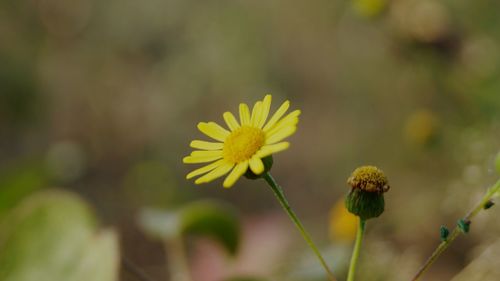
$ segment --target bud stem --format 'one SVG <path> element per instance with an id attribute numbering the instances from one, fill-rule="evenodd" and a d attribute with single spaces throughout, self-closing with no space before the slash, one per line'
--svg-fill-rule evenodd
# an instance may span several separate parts
<path id="1" fill-rule="evenodd" d="M 299 219 L 291 208 L 287 200 L 286 199 L 282 189 L 276 182 L 270 173 L 264 173 L 263 177 L 269 185 L 283 208 L 297 228 L 302 236 L 309 246 L 313 251 L 319 260 L 322 266 L 325 270 L 327 274 L 330 281 L 336 281 L 335 277 L 327 265 L 324 259 L 318 249 L 313 242 Z"/>
<path id="2" fill-rule="evenodd" d="M 459 226 L 456 226 L 448 237 L 448 240 L 442 241 L 413 278 L 412 281 L 416 281 L 420 279 L 423 275 L 438 258 L 450 245 L 462 232 Z M 500 179 L 489 189 L 481 200 L 462 220 L 467 221 L 471 221 L 484 207 L 500 190 Z"/>
<path id="3" fill-rule="evenodd" d="M 358 217 L 359 222 L 356 239 L 351 259 L 350 264 L 347 281 L 354 281 L 355 273 L 359 256 L 363 237 L 365 228 L 366 220 L 362 219 Z"/>

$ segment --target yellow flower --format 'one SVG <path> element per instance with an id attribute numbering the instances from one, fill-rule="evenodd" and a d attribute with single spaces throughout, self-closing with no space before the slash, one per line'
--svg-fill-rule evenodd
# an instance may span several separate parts
<path id="1" fill-rule="evenodd" d="M 437 118 L 435 114 L 431 111 L 423 109 L 415 112 L 410 115 L 406 122 L 405 133 L 407 140 L 413 144 L 420 145 L 426 145 L 430 144 L 435 141 L 438 136 L 439 130 L 439 123 Z"/>
<path id="2" fill-rule="evenodd" d="M 339 200 L 330 211 L 330 219 L 329 228 L 330 236 L 333 241 L 343 241 L 350 242 L 355 240 L 358 224 L 358 218 L 347 210 L 344 203 L 344 200 Z"/>
<path id="3" fill-rule="evenodd" d="M 374 17 L 379 15 L 383 12 L 387 5 L 387 0 L 354 0 L 353 2 L 353 6 L 356 12 L 358 12 L 361 16 L 368 17 Z"/>
<path id="4" fill-rule="evenodd" d="M 227 188 L 231 187 L 249 168 L 254 174 L 259 175 L 263 173 L 265 169 L 262 159 L 275 153 L 289 148 L 289 143 L 281 141 L 293 134 L 296 130 L 300 110 L 295 110 L 283 118 L 291 103 L 286 100 L 266 123 L 270 111 L 272 96 L 267 94 L 264 99 L 255 103 L 251 114 L 248 106 L 244 103 L 239 104 L 239 123 L 231 112 L 226 112 L 222 115 L 229 129 L 228 130 L 213 122 L 200 122 L 197 127 L 202 133 L 219 142 L 211 142 L 199 140 L 191 141 L 190 147 L 200 150 L 193 151 L 191 155 L 183 158 L 183 163 L 212 163 L 193 171 L 187 175 L 187 179 L 202 175 L 194 182 L 198 184 L 207 183 L 228 173 L 229 174 L 224 181 L 223 186 Z"/>

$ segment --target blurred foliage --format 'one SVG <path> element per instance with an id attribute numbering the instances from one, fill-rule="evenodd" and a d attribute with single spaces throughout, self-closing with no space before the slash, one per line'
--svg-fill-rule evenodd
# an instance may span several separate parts
<path id="1" fill-rule="evenodd" d="M 31 195 L 14 208 L 0 223 L 0 280 L 11 281 L 57 280 L 80 281 L 90 280 L 103 281 L 110 281 L 117 280 L 117 272 L 119 260 L 119 253 L 117 235 L 113 230 L 98 231 L 94 216 L 87 204 L 75 195 L 64 191 L 51 190 L 41 192 Z"/>
<path id="2" fill-rule="evenodd" d="M 70 141 L 61 141 L 53 144 L 49 149 L 45 158 L 47 174 L 48 174 L 53 182 L 64 184 L 69 184 L 82 178 L 85 173 L 86 167 L 86 156 L 80 144 Z"/>
<path id="3" fill-rule="evenodd" d="M 59 186 L 82 195 L 89 200 L 106 221 L 120 227 L 124 249 L 160 280 L 164 271 L 163 251 L 155 239 L 147 240 L 138 235 L 134 219 L 137 211 L 149 206 L 177 211 L 202 197 L 213 197 L 232 202 L 241 211 L 243 223 L 254 215 L 270 216 L 277 206 L 268 192 L 255 181 L 241 181 L 233 189 L 221 191 L 217 186 L 195 187 L 183 180 L 188 170 L 180 161 L 189 152 L 188 141 L 197 135 L 195 124 L 200 121 L 223 121 L 220 112 L 237 109 L 238 102 L 253 102 L 270 91 L 278 99 L 289 99 L 303 111 L 298 132 L 291 140 L 291 150 L 276 157 L 273 172 L 285 188 L 292 205 L 311 231 L 314 238 L 336 249 L 343 246 L 338 240 L 328 241 L 329 210 L 347 192 L 345 180 L 352 168 L 365 164 L 379 165 L 390 175 L 393 188 L 386 198 L 386 212 L 367 231 L 367 256 L 378 256 L 360 275 L 365 280 L 406 280 L 439 240 L 439 225 L 453 225 L 456 219 L 496 178 L 494 157 L 500 146 L 500 16 L 500 1 L 406 0 L 321 0 L 301 2 L 275 1 L 251 1 L 133 0 L 19 1 L 7 0 L 0 3 L 0 219 L 26 196 L 46 187 Z M 284 264 L 269 264 L 266 272 L 276 272 L 262 277 L 276 280 L 297 269 L 296 276 L 314 276 L 315 261 L 301 263 L 302 251 L 291 247 L 283 256 Z M 430 280 L 448 280 L 464 267 L 469 247 L 463 247 L 429 273 Z M 466 243 L 471 246 L 489 242 L 488 233 L 500 233 L 500 225 L 492 217 L 476 224 Z M 341 272 L 349 254 L 334 252 L 328 259 Z M 217 234 L 229 250 L 235 248 L 236 228 L 230 228 L 232 238 Z M 155 221 L 160 229 L 171 220 L 159 216 Z M 402 265 L 390 273 L 385 271 L 395 264 Z M 205 226 L 192 229 L 206 234 Z"/>
<path id="4" fill-rule="evenodd" d="M 136 164 L 128 171 L 123 181 L 123 188 L 131 203 L 135 204 L 139 207 L 146 203 L 150 206 L 162 207 L 175 205 L 185 196 L 178 193 L 178 184 L 176 178 L 172 173 L 167 165 L 157 161 L 144 161 Z"/>
<path id="5" fill-rule="evenodd" d="M 45 187 L 48 182 L 48 178 L 41 163 L 34 161 L 31 163 L 20 163 L 16 165 L 13 165 L 4 170 L 0 171 L 0 218 L 4 216 L 4 213 L 15 205 L 24 197 L 41 188 Z"/>
<path id="6" fill-rule="evenodd" d="M 182 209 L 181 214 L 181 227 L 183 235 L 188 235 L 192 234 L 197 235 L 204 235 L 209 236 L 217 240 L 227 249 L 230 254 L 235 255 L 238 249 L 240 238 L 240 228 L 238 220 L 235 214 L 235 210 L 226 204 L 207 201 L 202 201 L 189 204 Z"/>
<path id="7" fill-rule="evenodd" d="M 353 0 L 353 7 L 355 11 L 359 13 L 360 16 L 364 17 L 368 17 L 368 18 L 377 16 L 381 14 L 387 6 L 387 0 Z"/>
<path id="8" fill-rule="evenodd" d="M 406 122 L 405 134 L 409 142 L 417 146 L 424 147 L 428 146 L 437 145 L 438 138 L 439 132 L 439 126 L 438 119 L 437 121 L 435 115 L 432 111 L 424 110 L 417 110 L 411 114 Z"/>
<path id="9" fill-rule="evenodd" d="M 234 208 L 225 203 L 213 200 L 202 200 L 192 202 L 183 206 L 179 209 L 171 212 L 148 209 L 144 210 L 140 215 L 139 222 L 145 232 L 153 237 L 161 239 L 165 241 L 176 239 L 181 236 L 185 237 L 193 235 L 198 236 L 207 236 L 219 242 L 231 255 L 236 255 L 240 241 L 240 223 Z"/>
<path id="10" fill-rule="evenodd" d="M 32 122 L 36 112 L 35 107 L 36 103 L 40 101 L 37 91 L 38 89 L 35 84 L 35 72 L 30 66 L 23 62 L 16 61 L 0 52 L 0 84 L 1 88 L 0 97 L 0 125 L 9 127 L 13 129 L 17 126 L 23 126 L 27 123 Z"/>

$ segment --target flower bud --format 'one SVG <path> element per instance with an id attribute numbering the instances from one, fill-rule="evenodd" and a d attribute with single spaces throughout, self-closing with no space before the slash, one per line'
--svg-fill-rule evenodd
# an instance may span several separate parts
<path id="1" fill-rule="evenodd" d="M 388 181 L 383 171 L 374 166 L 364 166 L 356 169 L 349 178 L 347 182 L 351 187 L 351 189 L 347 196 L 345 201 L 348 211 L 358 216 L 363 220 L 366 220 L 372 218 L 377 217 L 383 213 L 385 205 L 383 194 L 389 190 Z"/>
<path id="2" fill-rule="evenodd" d="M 441 241 L 447 241 L 448 239 L 449 234 L 449 230 L 446 226 L 442 225 L 440 228 L 440 235 Z"/>
<path id="3" fill-rule="evenodd" d="M 469 220 L 460 219 L 457 223 L 459 229 L 465 234 L 466 234 L 470 231 L 470 227 L 471 221 Z"/>

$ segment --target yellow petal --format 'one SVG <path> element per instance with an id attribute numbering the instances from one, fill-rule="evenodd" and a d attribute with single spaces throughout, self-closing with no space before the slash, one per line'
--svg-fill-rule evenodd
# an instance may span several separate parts
<path id="1" fill-rule="evenodd" d="M 211 150 L 219 150 L 223 149 L 223 143 L 219 143 L 203 141 L 199 140 L 195 140 L 190 143 L 190 145 L 191 147 L 196 149 Z"/>
<path id="2" fill-rule="evenodd" d="M 240 122 L 241 125 L 249 125 L 250 123 L 250 112 L 248 107 L 245 103 L 241 103 L 239 106 Z"/>
<path id="3" fill-rule="evenodd" d="M 272 135 L 267 137 L 266 138 L 266 145 L 269 144 L 273 144 L 278 142 L 295 133 L 295 132 L 297 128 L 296 126 L 288 126 L 278 131 Z"/>
<path id="4" fill-rule="evenodd" d="M 258 128 L 262 128 L 266 121 L 269 114 L 271 105 L 272 97 L 271 95 L 266 95 L 264 99 L 263 100 L 262 110 L 261 114 L 261 118 L 258 124 L 257 125 Z"/>
<path id="5" fill-rule="evenodd" d="M 264 170 L 264 165 L 262 161 L 258 156 L 254 155 L 249 161 L 249 164 L 252 171 L 254 173 L 257 175 L 260 175 Z"/>
<path id="6" fill-rule="evenodd" d="M 221 164 L 226 161 L 223 159 L 217 161 L 203 167 L 197 169 L 189 173 L 186 177 L 186 179 L 190 179 L 199 175 L 207 173 L 221 165 Z"/>
<path id="7" fill-rule="evenodd" d="M 211 156 L 207 157 L 193 156 L 188 156 L 183 158 L 183 163 L 187 164 L 202 163 L 211 162 L 219 159 L 222 158 L 222 154 L 221 156 Z"/>
<path id="8" fill-rule="evenodd" d="M 201 151 L 199 150 L 195 151 L 193 151 L 190 156 L 197 157 L 211 157 L 218 156 L 222 157 L 223 154 L 222 150 L 212 150 L 208 151 L 204 150 Z"/>
<path id="9" fill-rule="evenodd" d="M 281 123 L 279 123 L 274 127 L 270 130 L 266 132 L 266 136 L 269 137 L 270 137 L 288 127 L 296 127 L 296 126 L 298 122 L 298 118 L 295 118 L 291 120 L 287 120 L 287 122 Z"/>
<path id="10" fill-rule="evenodd" d="M 279 143 L 268 145 L 263 146 L 256 154 L 258 157 L 263 158 L 272 154 L 285 150 L 290 146 L 289 142 L 282 142 L 280 143 Z"/>
<path id="11" fill-rule="evenodd" d="M 225 112 L 223 115 L 223 117 L 226 123 L 230 129 L 232 131 L 233 131 L 240 127 L 240 126 L 233 114 L 230 112 Z"/>
<path id="12" fill-rule="evenodd" d="M 259 100 L 254 106 L 252 112 L 251 118 L 250 125 L 255 127 L 259 122 L 261 118 L 262 104 L 261 100 L 260 102 Z"/>
<path id="13" fill-rule="evenodd" d="M 301 113 L 301 111 L 299 110 L 295 110 L 282 119 L 272 127 L 265 131 L 268 135 L 271 135 L 287 126 L 295 126 L 298 122 L 299 121 L 298 117 Z"/>
<path id="14" fill-rule="evenodd" d="M 201 122 L 198 125 L 198 129 L 203 133 L 208 136 L 214 139 L 219 141 L 224 142 L 227 136 L 231 133 L 219 125 L 213 122 L 207 122 L 209 123 Z"/>
<path id="15" fill-rule="evenodd" d="M 285 101 L 271 118 L 268 123 L 264 126 L 263 130 L 266 131 L 274 126 L 278 121 L 285 113 L 288 109 L 290 105 L 290 103 L 289 101 Z"/>
<path id="16" fill-rule="evenodd" d="M 203 176 L 199 178 L 194 182 L 197 184 L 205 183 L 209 182 L 226 174 L 234 167 L 234 163 L 224 162 L 216 168 Z"/>
<path id="17" fill-rule="evenodd" d="M 236 181 L 247 171 L 248 167 L 248 161 L 244 161 L 236 165 L 236 166 L 226 178 L 224 181 L 223 185 L 225 188 L 229 188 L 233 186 Z"/>

